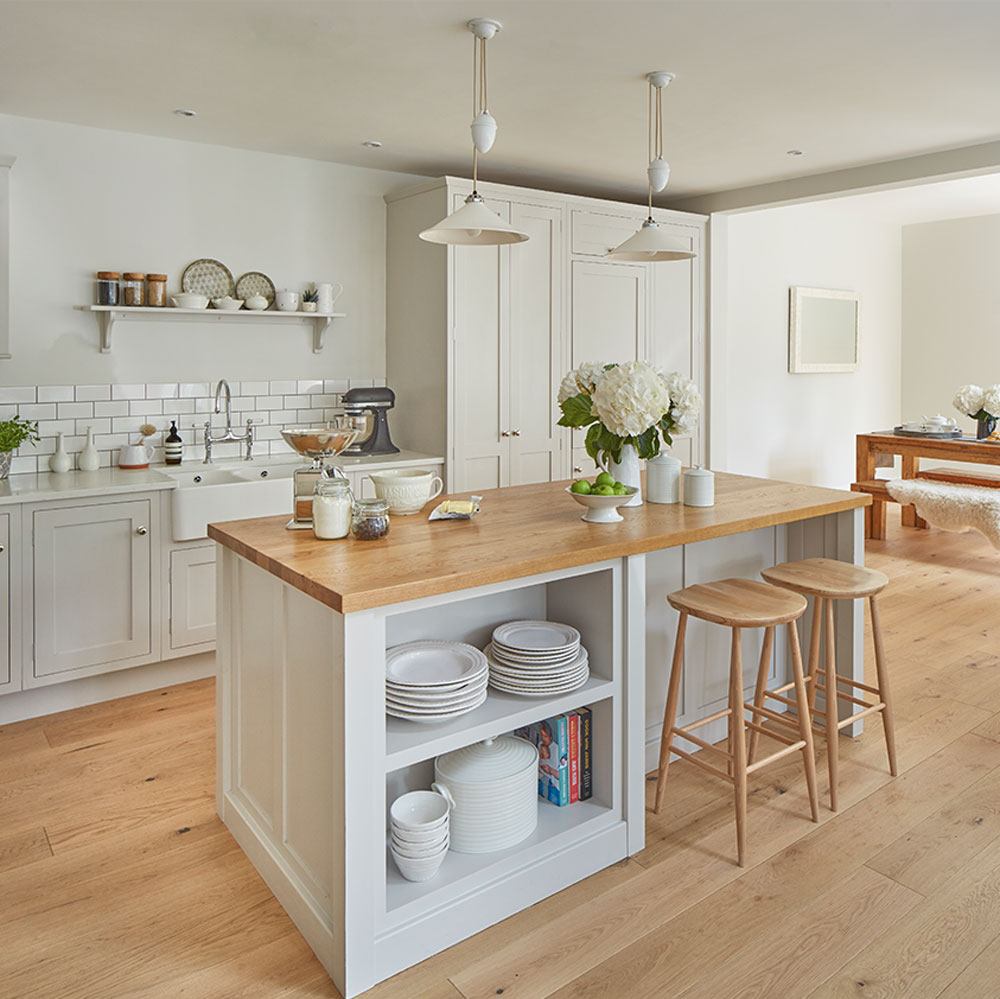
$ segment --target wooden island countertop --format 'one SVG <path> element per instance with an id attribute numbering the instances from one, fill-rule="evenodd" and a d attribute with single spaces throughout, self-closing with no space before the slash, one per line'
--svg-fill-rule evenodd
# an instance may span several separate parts
<path id="1" fill-rule="evenodd" d="M 650 504 L 620 510 L 625 520 L 608 526 L 581 521 L 583 510 L 564 490 L 570 481 L 497 489 L 483 492 L 480 512 L 470 520 L 427 521 L 432 505 L 418 515 L 392 517 L 389 537 L 378 541 L 319 541 L 308 531 L 285 530 L 288 515 L 209 524 L 209 537 L 334 610 L 345 613 L 714 538 L 868 506 L 870 495 L 716 472 L 716 505 L 708 508 Z"/>

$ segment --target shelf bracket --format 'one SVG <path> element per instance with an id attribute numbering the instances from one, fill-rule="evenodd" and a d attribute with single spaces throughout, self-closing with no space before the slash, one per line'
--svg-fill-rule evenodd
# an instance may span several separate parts
<path id="1" fill-rule="evenodd" d="M 330 316 L 317 318 L 313 321 L 314 325 L 313 332 L 313 353 L 319 353 L 323 351 L 325 335 L 334 318 Z"/>
<path id="2" fill-rule="evenodd" d="M 100 353 L 111 353 L 112 333 L 117 314 L 113 311 L 97 313 L 98 322 L 100 331 Z"/>

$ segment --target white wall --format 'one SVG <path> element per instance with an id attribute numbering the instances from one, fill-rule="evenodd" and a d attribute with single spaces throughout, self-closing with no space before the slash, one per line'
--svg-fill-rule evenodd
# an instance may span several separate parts
<path id="1" fill-rule="evenodd" d="M 11 172 L 11 360 L 0 360 L 0 385 L 28 385 L 310 378 L 379 378 L 385 376 L 385 210 L 382 193 L 414 177 L 321 162 L 0 115 L 0 153 L 17 157 Z M 200 257 L 213 257 L 228 265 L 235 278 L 250 270 L 264 271 L 280 287 L 298 289 L 315 280 L 339 280 L 346 288 L 336 307 L 349 317 L 336 322 L 323 355 L 312 354 L 310 326 L 285 323 L 266 326 L 162 321 L 117 327 L 113 353 L 99 354 L 96 320 L 72 306 L 94 303 L 93 275 L 98 269 L 168 273 L 170 289 L 177 289 L 185 264 Z"/>
<path id="2" fill-rule="evenodd" d="M 1000 214 L 991 215 L 904 226 L 902 242 L 903 262 L 903 411 L 910 419 L 939 411 L 958 420 L 964 432 L 973 433 L 974 422 L 963 418 L 951 407 L 956 388 L 971 382 L 986 386 L 1000 381 Z"/>
<path id="3" fill-rule="evenodd" d="M 712 464 L 720 470 L 844 488 L 854 479 L 855 434 L 894 426 L 900 415 L 900 221 L 878 211 L 877 194 L 733 215 L 726 219 L 725 326 L 721 332 L 713 322 L 713 401 Z M 861 293 L 861 363 L 859 372 L 844 374 L 788 374 L 788 288 L 795 285 L 854 290 Z"/>

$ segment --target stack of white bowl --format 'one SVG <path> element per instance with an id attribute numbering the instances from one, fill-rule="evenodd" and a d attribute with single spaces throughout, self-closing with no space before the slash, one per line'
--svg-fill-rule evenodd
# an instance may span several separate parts
<path id="1" fill-rule="evenodd" d="M 395 800 L 390 808 L 390 849 L 397 867 L 405 879 L 415 882 L 427 881 L 436 875 L 449 848 L 450 832 L 450 806 L 446 799 L 434 791 L 420 790 L 404 794 Z"/>
<path id="2" fill-rule="evenodd" d="M 536 827 L 538 814 L 538 750 L 533 744 L 519 737 L 501 736 L 444 754 L 435 760 L 435 782 L 432 787 L 447 798 L 451 804 L 450 831 L 451 849 L 459 853 L 479 854 L 505 849 L 526 839 Z"/>
<path id="3" fill-rule="evenodd" d="M 432 723 L 450 719 L 473 710 L 484 702 L 487 696 L 488 666 L 486 658 L 481 651 L 466 643 L 424 640 L 406 643 L 389 649 L 386 655 L 386 711 L 390 716 L 418 722 Z"/>

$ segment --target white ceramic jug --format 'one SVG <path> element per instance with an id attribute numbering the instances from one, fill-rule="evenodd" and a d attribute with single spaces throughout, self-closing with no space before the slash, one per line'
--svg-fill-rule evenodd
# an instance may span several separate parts
<path id="1" fill-rule="evenodd" d="M 119 468 L 124 469 L 142 469 L 147 468 L 154 455 L 154 450 L 152 446 L 143 444 L 137 445 L 126 445 L 121 448 L 119 459 Z"/>

